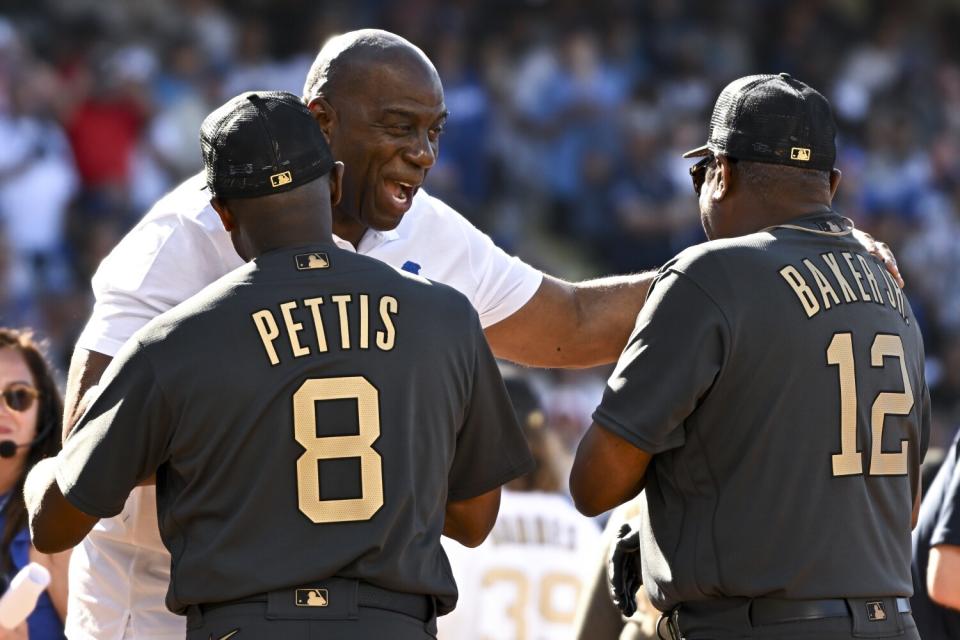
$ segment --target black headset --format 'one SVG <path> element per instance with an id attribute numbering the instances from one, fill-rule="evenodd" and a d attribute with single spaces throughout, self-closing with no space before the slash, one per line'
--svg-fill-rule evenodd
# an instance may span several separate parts
<path id="1" fill-rule="evenodd" d="M 47 437 L 53 428 L 56 421 L 51 420 L 37 435 L 32 441 L 22 444 L 18 444 L 14 441 L 9 439 L 0 440 L 0 458 L 11 458 L 15 456 L 18 449 L 25 447 L 30 447 L 40 442 Z"/>

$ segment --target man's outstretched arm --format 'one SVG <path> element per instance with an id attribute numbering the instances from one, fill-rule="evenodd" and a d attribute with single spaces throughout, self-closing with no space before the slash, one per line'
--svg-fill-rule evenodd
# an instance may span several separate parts
<path id="1" fill-rule="evenodd" d="M 637 317 L 657 272 L 652 271 L 638 274 L 606 277 L 577 283 L 567 282 L 545 274 L 539 288 L 531 299 L 515 313 L 485 330 L 486 337 L 497 357 L 530 366 L 575 368 L 596 366 L 616 361 L 634 326 Z M 895 259 L 887 244 L 875 240 L 868 234 L 855 229 L 854 236 L 872 254 L 882 261 L 900 287 L 904 284 Z"/>
<path id="2" fill-rule="evenodd" d="M 649 272 L 640 274 L 609 277 L 577 283 L 566 282 L 546 275 L 534 296 L 514 314 L 487 328 L 485 334 L 496 356 L 524 365 L 543 367 L 590 367 L 615 361 L 627 340 L 656 273 Z"/>

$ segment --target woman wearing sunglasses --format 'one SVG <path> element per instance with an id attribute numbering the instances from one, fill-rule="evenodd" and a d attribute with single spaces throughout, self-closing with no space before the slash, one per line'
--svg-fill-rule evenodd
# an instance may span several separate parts
<path id="1" fill-rule="evenodd" d="M 63 410 L 62 399 L 53 378 L 52 370 L 29 333 L 0 327 L 0 592 L 4 592 L 9 582 L 23 566 L 32 561 L 44 565 L 51 573 L 51 582 L 47 591 L 42 594 L 36 608 L 25 623 L 10 632 L 0 627 L 0 640 L 59 640 L 63 638 L 63 621 L 66 611 L 68 554 L 47 555 L 38 553 L 30 543 L 23 497 L 23 486 L 27 473 L 39 460 L 56 455 L 60 448 L 59 429 Z"/>

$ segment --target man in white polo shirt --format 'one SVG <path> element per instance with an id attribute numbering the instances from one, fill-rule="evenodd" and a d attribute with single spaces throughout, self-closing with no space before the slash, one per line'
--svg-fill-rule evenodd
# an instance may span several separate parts
<path id="1" fill-rule="evenodd" d="M 425 193 L 420 186 L 438 154 L 438 141 L 446 116 L 440 78 L 422 51 L 400 37 L 382 31 L 364 30 L 335 37 L 322 48 L 306 80 L 304 98 L 330 143 L 335 158 L 346 163 L 342 200 L 333 213 L 337 244 L 457 288 L 474 303 L 496 356 L 535 366 L 589 366 L 614 361 L 629 335 L 653 274 L 615 277 L 573 284 L 547 276 L 507 254 L 450 207 Z M 242 264 L 209 201 L 202 176 L 196 176 L 165 196 L 104 260 L 92 281 L 97 303 L 75 350 L 68 381 L 65 428 L 68 432 L 82 408 L 81 396 L 95 383 L 123 342 L 145 323 Z M 168 612 L 163 603 L 169 577 L 170 558 L 158 535 L 154 489 L 149 487 L 134 490 L 120 516 L 101 522 L 72 555 L 67 633 L 71 640 L 172 639 L 184 636 L 184 620 Z M 230 394 L 229 381 L 224 379 L 224 394 Z"/>

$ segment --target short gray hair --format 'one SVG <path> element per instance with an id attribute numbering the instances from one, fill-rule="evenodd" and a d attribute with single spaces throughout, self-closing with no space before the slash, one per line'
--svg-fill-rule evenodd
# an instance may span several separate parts
<path id="1" fill-rule="evenodd" d="M 748 161 L 739 161 L 736 165 L 736 170 L 743 181 L 763 199 L 775 200 L 784 191 L 793 191 L 798 189 L 829 192 L 830 186 L 830 172 L 769 163 Z"/>

